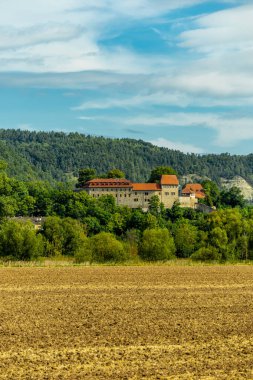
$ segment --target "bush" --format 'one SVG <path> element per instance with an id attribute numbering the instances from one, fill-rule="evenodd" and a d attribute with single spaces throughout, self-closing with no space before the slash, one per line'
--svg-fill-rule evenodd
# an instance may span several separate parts
<path id="1" fill-rule="evenodd" d="M 192 259 L 196 261 L 220 261 L 222 257 L 221 253 L 219 252 L 217 248 L 210 246 L 206 247 L 203 247 L 201 248 L 193 254 L 191 256 Z"/>
<path id="2" fill-rule="evenodd" d="M 140 248 L 140 255 L 142 259 L 149 261 L 168 260 L 173 258 L 176 250 L 173 238 L 167 229 L 158 228 L 156 229 L 148 229 L 144 231 L 142 240 Z"/>
<path id="3" fill-rule="evenodd" d="M 78 255 L 78 253 L 82 251 L 87 239 L 85 232 L 84 227 L 80 222 L 74 219 L 70 218 L 62 218 L 55 216 L 51 217 L 48 217 L 43 225 L 43 234 L 45 238 L 45 251 L 47 256 L 57 256 L 62 255 L 73 256 Z"/>
<path id="4" fill-rule="evenodd" d="M 188 257 L 196 250 L 197 238 L 197 231 L 196 227 L 185 221 L 183 222 L 180 220 L 176 225 L 174 229 L 174 239 L 177 251 L 177 256 L 180 257 L 184 258 Z"/>
<path id="5" fill-rule="evenodd" d="M 43 241 L 41 236 L 36 234 L 34 226 L 31 222 L 9 220 L 0 225 L 0 256 L 4 257 L 8 257 L 17 260 L 28 260 L 42 256 L 43 252 Z"/>
<path id="6" fill-rule="evenodd" d="M 80 263 L 91 262 L 92 258 L 92 251 L 91 247 L 90 240 L 89 238 L 86 238 L 83 242 L 82 246 L 76 251 L 74 255 L 75 261 L 76 263 Z"/>
<path id="7" fill-rule="evenodd" d="M 90 245 L 92 252 L 92 259 L 97 262 L 101 263 L 110 261 L 115 262 L 121 262 L 126 260 L 128 255 L 127 254 L 122 243 L 116 239 L 114 235 L 106 232 L 102 232 L 90 238 Z"/>

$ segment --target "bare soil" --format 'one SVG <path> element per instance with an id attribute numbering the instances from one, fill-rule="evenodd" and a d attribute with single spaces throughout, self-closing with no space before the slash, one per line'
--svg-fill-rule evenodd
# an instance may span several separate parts
<path id="1" fill-rule="evenodd" d="M 253 266 L 231 266 L 192 266 L 93 267 L 37 268 L 0 268 L 0 379 L 26 380 L 108 379 L 253 379 Z"/>

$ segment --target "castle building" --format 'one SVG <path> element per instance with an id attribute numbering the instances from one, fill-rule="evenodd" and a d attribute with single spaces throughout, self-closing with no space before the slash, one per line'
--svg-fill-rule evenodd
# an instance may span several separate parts
<path id="1" fill-rule="evenodd" d="M 182 191 L 182 196 L 188 196 L 193 195 L 198 199 L 204 199 L 206 195 L 205 194 L 204 190 L 201 184 L 197 183 L 193 183 L 191 184 L 186 184 Z"/>
<path id="2" fill-rule="evenodd" d="M 111 179 L 105 178 L 93 179 L 85 183 L 84 187 L 80 189 L 86 191 L 91 197 L 98 198 L 103 195 L 111 195 L 116 199 L 116 203 L 121 206 L 127 206 L 131 208 L 142 208 L 143 210 L 147 210 L 149 206 L 149 202 L 152 196 L 156 195 L 166 208 L 171 208 L 176 201 L 179 201 L 179 182 L 176 175 L 162 175 L 159 183 L 134 183 L 126 179 Z"/>
<path id="3" fill-rule="evenodd" d="M 181 195 L 179 198 L 179 200 L 181 207 L 188 207 L 196 209 L 198 204 L 199 199 L 203 199 L 207 196 L 206 195 L 203 188 L 201 184 L 197 183 L 192 183 L 194 184 L 186 184 L 181 193 Z"/>

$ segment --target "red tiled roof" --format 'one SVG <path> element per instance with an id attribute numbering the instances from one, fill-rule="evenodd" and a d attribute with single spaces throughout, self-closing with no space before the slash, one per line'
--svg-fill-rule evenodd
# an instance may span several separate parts
<path id="1" fill-rule="evenodd" d="M 196 192 L 195 195 L 196 198 L 200 199 L 204 199 L 205 198 L 205 194 L 200 192 Z"/>
<path id="2" fill-rule="evenodd" d="M 178 179 L 176 175 L 162 175 L 160 181 L 161 185 L 179 185 L 179 183 Z"/>
<path id="3" fill-rule="evenodd" d="M 93 179 L 89 181 L 86 182 L 85 186 L 88 187 L 103 187 L 101 188 L 108 187 L 122 187 L 120 188 L 127 187 L 132 187 L 132 182 L 126 179 L 118 179 L 110 178 L 112 179 L 104 178 L 99 178 L 97 179 Z"/>
<path id="4" fill-rule="evenodd" d="M 133 191 L 159 191 L 161 190 L 161 186 L 159 184 L 153 183 L 133 183 Z"/>
<path id="5" fill-rule="evenodd" d="M 200 184 L 194 183 L 196 184 L 187 184 L 182 191 L 182 194 L 186 194 L 184 195 L 191 194 L 195 193 L 196 198 L 205 198 L 205 195 L 204 190 L 201 184 Z"/>

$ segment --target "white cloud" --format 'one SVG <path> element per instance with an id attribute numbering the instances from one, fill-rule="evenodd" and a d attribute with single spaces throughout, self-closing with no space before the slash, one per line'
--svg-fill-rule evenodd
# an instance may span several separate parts
<path id="1" fill-rule="evenodd" d="M 230 115 L 224 114 L 219 115 L 214 113 L 171 113 L 166 115 L 156 117 L 156 116 L 149 115 L 139 116 L 134 118 L 124 119 L 124 123 L 128 125 L 144 126 L 151 127 L 161 126 L 165 128 L 168 127 L 200 127 L 215 130 L 216 134 L 215 140 L 212 142 L 215 144 L 222 147 L 228 147 L 236 145 L 236 143 L 253 139 L 253 117 L 231 117 Z"/>
<path id="2" fill-rule="evenodd" d="M 253 27 L 252 21 L 253 15 L 253 5 L 247 5 L 205 15 L 195 19 L 196 28 L 183 32 L 180 37 L 182 41 L 180 46 L 196 49 L 202 52 L 218 54 L 217 52 L 223 54 L 230 50 L 234 51 L 238 51 L 252 49 L 253 45 L 252 41 Z"/>
<path id="3" fill-rule="evenodd" d="M 0 71 L 4 72 L 9 71 L 40 72 L 75 72 L 89 70 L 112 71 L 124 73 L 143 72 L 151 72 L 157 65 L 158 60 L 150 61 L 121 47 L 113 49 L 102 49 L 99 43 L 100 39 L 105 37 L 112 30 L 119 31 L 133 21 L 159 17 L 174 9 L 204 2 L 206 0 L 157 0 L 154 4 L 153 0 L 117 0 L 95 0 L 91 2 L 87 0 L 61 0 L 52 2 L 51 0 L 1 0 L 0 5 Z"/>
<path id="4" fill-rule="evenodd" d="M 43 43 L 49 43 L 53 40 L 54 41 L 68 41 L 78 36 L 82 32 L 82 28 L 76 25 L 66 24 L 49 23 L 42 25 L 38 25 L 25 28 L 4 27 L 0 28 L 0 49 L 5 49 L 9 50 L 15 48 L 33 45 L 37 45 Z"/>
<path id="5" fill-rule="evenodd" d="M 193 106 L 197 108 L 233 105 L 237 107 L 253 104 L 253 6 L 251 1 L 247 6 L 239 6 L 243 1 L 226 1 L 236 7 L 187 20 L 185 27 L 191 27 L 179 35 L 178 42 L 182 54 L 174 55 L 168 50 L 167 54 L 146 56 L 118 45 L 113 48 L 106 47 L 100 42 L 112 34 L 116 34 L 139 21 L 148 23 L 152 29 L 154 19 L 158 21 L 171 10 L 205 2 L 205 0 L 117 0 L 70 0 L 53 1 L 49 0 L 1 0 L 0 5 L 0 74 L 0 84 L 41 87 L 51 87 L 103 90 L 104 100 L 90 100 L 75 106 L 75 110 L 101 110 L 117 108 L 140 108 L 142 115 L 119 121 L 123 124 L 149 126 L 180 126 L 189 127 L 202 126 L 216 131 L 216 143 L 221 146 L 231 146 L 238 142 L 253 138 L 253 119 L 249 116 L 245 118 L 242 110 L 231 110 L 231 115 L 212 112 L 179 113 L 163 114 L 159 117 L 149 116 L 147 111 L 153 106 L 176 106 L 184 108 Z M 34 75 L 19 75 L 20 71 Z M 84 116 L 85 120 L 91 120 L 89 116 Z M 125 95 L 118 95 L 123 89 Z M 161 33 L 161 38 L 167 38 Z"/>
<path id="6" fill-rule="evenodd" d="M 151 143 L 159 147 L 164 147 L 169 149 L 178 150 L 185 153 L 204 153 L 203 149 L 190 144 L 183 144 L 185 143 L 171 141 L 163 138 L 159 138 L 154 140 L 148 141 Z"/>
<path id="7" fill-rule="evenodd" d="M 100 110 L 114 108 L 128 108 L 137 107 L 142 108 L 147 106 L 156 105 L 179 105 L 184 108 L 190 104 L 190 99 L 182 93 L 176 92 L 166 93 L 161 92 L 157 93 L 148 94 L 144 95 L 140 94 L 125 98 L 109 98 L 102 100 L 89 101 L 85 102 L 78 106 L 72 108 L 73 110 L 78 111 L 83 110 L 96 109 Z"/>

